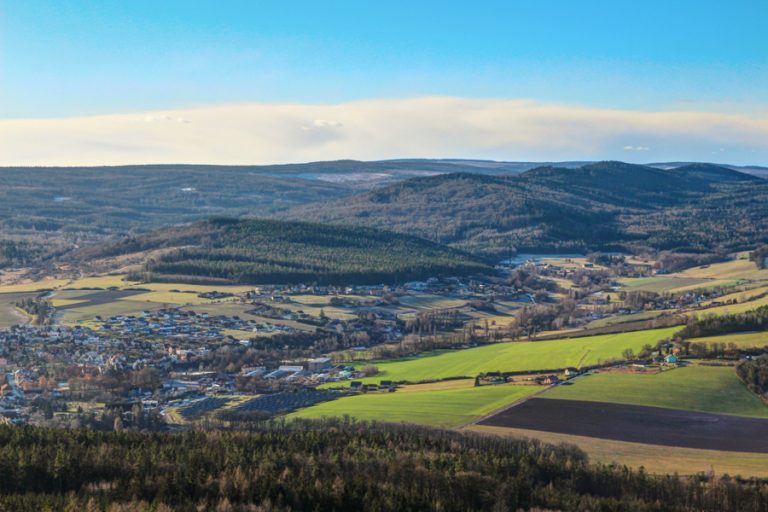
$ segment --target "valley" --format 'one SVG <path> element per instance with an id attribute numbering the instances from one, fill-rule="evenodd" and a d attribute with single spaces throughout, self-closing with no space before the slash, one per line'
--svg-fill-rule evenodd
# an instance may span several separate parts
<path id="1" fill-rule="evenodd" d="M 648 472 L 723 472 L 761 477 L 765 449 L 755 437 L 768 423 L 766 385 L 749 365 L 761 364 L 768 341 L 763 321 L 768 301 L 768 271 L 760 263 L 758 245 L 698 243 L 696 251 L 683 240 L 679 248 L 630 242 L 631 218 L 649 218 L 677 207 L 662 187 L 646 187 L 643 177 L 621 188 L 630 172 L 668 173 L 607 164 L 583 168 L 541 168 L 508 176 L 444 173 L 373 185 L 345 203 L 350 207 L 378 196 L 381 207 L 376 213 L 343 215 L 344 224 L 335 224 L 336 205 L 319 202 L 286 211 L 309 218 L 310 208 L 321 208 L 323 224 L 287 220 L 220 217 L 121 235 L 116 232 L 48 259 L 37 267 L 5 264 L 0 290 L 1 417 L 8 423 L 110 430 L 243 429 L 273 419 L 295 422 L 316 419 L 413 424 L 574 443 L 599 462 L 644 466 Z M 467 198 L 451 188 L 460 182 L 489 209 L 498 193 L 512 200 L 508 207 L 540 212 L 517 218 L 515 232 L 495 231 L 503 240 L 550 240 L 521 244 L 535 253 L 516 252 L 517 242 L 508 245 L 514 257 L 485 244 L 496 214 L 478 209 L 475 220 L 454 210 Z M 688 204 L 746 186 L 760 191 L 763 183 L 723 168 L 692 166 L 670 173 L 670 181 L 689 190 Z M 529 197 L 537 189 L 541 199 L 575 214 L 558 217 L 592 226 L 602 218 L 612 231 L 592 231 L 593 244 L 576 224 L 551 226 Z M 410 212 L 414 222 L 433 224 L 436 236 L 392 218 L 403 194 L 416 194 L 426 205 Z M 443 220 L 441 214 L 468 223 L 465 227 Z M 594 176 L 611 177 L 593 190 Z M 685 467 L 676 464 L 680 457 L 694 462 Z M 565 191 L 554 197 L 549 186 Z M 706 430 L 713 421 L 723 428 Z"/>

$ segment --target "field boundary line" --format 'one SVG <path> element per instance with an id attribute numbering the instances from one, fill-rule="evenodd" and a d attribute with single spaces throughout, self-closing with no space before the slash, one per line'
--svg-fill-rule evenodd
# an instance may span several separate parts
<path id="1" fill-rule="evenodd" d="M 531 394 L 516 400 L 511 403 L 494 410 L 480 417 L 453 428 L 458 430 L 463 429 L 476 424 L 495 415 L 522 404 L 523 403 L 542 394 L 558 384 L 551 384 L 542 389 Z"/>

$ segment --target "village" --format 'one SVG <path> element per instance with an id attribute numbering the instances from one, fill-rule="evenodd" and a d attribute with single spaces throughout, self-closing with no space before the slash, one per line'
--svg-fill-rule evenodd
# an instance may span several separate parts
<path id="1" fill-rule="evenodd" d="M 464 349 L 507 340 L 546 339 L 540 332 L 550 329 L 582 329 L 599 334 L 612 326 L 603 319 L 632 318 L 651 312 L 681 312 L 708 300 L 716 306 L 723 291 L 716 288 L 669 294 L 630 291 L 616 283 L 617 271 L 584 259 L 563 258 L 552 260 L 532 259 L 500 267 L 500 276 L 483 279 L 435 278 L 393 286 L 346 286 L 268 285 L 241 290 L 211 289 L 195 294 L 170 289 L 170 296 L 199 301 L 191 304 L 168 304 L 111 315 L 96 313 L 89 320 L 68 321 L 73 308 L 86 306 L 98 312 L 106 298 L 114 301 L 108 310 L 127 303 L 139 292 L 155 293 L 141 285 L 124 288 L 47 291 L 39 294 L 31 304 L 47 303 L 43 325 L 17 325 L 0 331 L 0 422 L 98 426 L 98 418 L 119 416 L 126 427 L 177 428 L 217 409 L 232 408 L 231 417 L 288 411 L 353 393 L 396 392 L 399 383 L 379 374 L 375 359 L 413 354 L 436 348 Z M 566 383 L 583 372 L 617 368 L 610 360 L 588 369 L 571 367 L 535 372 L 487 372 L 463 377 L 475 378 L 475 386 L 514 384 L 548 386 Z M 671 345 L 641 354 L 627 354 L 630 371 L 676 366 L 678 348 Z"/>

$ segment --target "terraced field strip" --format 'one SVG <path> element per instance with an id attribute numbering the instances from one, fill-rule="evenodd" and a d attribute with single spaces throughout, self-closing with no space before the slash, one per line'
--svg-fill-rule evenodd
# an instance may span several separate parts
<path id="1" fill-rule="evenodd" d="M 535 430 L 505 427 L 495 427 L 484 425 L 470 425 L 466 430 L 495 435 L 537 439 L 543 442 L 558 444 L 564 443 L 576 445 L 587 453 L 591 461 L 607 464 L 618 464 L 635 468 L 644 467 L 649 473 L 689 475 L 714 471 L 717 476 L 725 474 L 764 478 L 768 477 L 768 454 L 758 453 L 735 452 L 665 446 L 655 444 L 637 443 Z"/>
<path id="2" fill-rule="evenodd" d="M 696 310 L 688 313 L 699 317 L 709 315 L 717 315 L 736 314 L 756 309 L 762 306 L 768 305 L 768 296 L 764 296 L 756 299 L 740 303 L 718 306 Z"/>
<path id="3" fill-rule="evenodd" d="M 727 345 L 734 344 L 738 348 L 743 349 L 768 347 L 768 330 L 761 332 L 737 333 L 700 338 L 688 339 L 692 343 L 704 343 L 708 345 L 712 345 L 716 343 Z"/>

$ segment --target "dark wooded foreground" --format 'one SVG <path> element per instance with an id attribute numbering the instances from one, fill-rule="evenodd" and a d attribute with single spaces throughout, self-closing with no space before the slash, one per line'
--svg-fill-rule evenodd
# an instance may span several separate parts
<path id="1" fill-rule="evenodd" d="M 107 433 L 16 427 L 0 427 L 0 510 L 192 510 L 247 511 L 302 510 L 449 511 L 542 509 L 551 510 L 651 511 L 662 510 L 759 511 L 768 508 L 768 483 L 726 478 L 699 478 L 657 477 L 623 467 L 591 466 L 577 447 L 406 426 L 327 422 L 268 426 L 253 432 L 187 432 L 175 434 Z"/>

